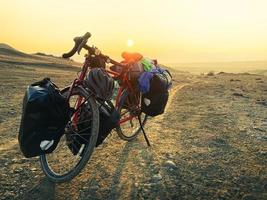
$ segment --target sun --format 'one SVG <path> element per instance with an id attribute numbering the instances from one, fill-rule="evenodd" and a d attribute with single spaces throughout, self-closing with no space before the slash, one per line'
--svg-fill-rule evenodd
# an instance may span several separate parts
<path id="1" fill-rule="evenodd" d="M 132 39 L 128 39 L 127 41 L 127 45 L 128 47 L 132 47 L 134 45 L 134 41 Z"/>

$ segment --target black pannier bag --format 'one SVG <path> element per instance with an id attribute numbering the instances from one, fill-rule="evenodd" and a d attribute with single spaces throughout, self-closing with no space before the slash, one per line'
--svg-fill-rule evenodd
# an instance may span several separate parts
<path id="1" fill-rule="evenodd" d="M 106 102 L 99 107 L 100 118 L 99 133 L 97 141 L 96 146 L 100 145 L 115 127 L 117 127 L 120 119 L 120 115 L 116 109 L 114 107 L 111 102 L 108 103 Z"/>
<path id="2" fill-rule="evenodd" d="M 142 94 L 141 105 L 141 111 L 150 116 L 156 116 L 161 114 L 164 113 L 165 107 L 167 103 L 169 95 L 168 89 L 170 85 L 170 83 L 168 79 L 164 73 L 155 73 L 152 78 L 150 82 L 150 90 L 146 93 Z"/>
<path id="3" fill-rule="evenodd" d="M 117 127 L 119 122 L 120 116 L 116 109 L 114 107 L 111 102 L 107 101 L 104 102 L 104 103 L 99 106 L 99 131 L 97 140 L 96 145 L 96 147 L 103 143 L 103 142 L 108 135 L 109 135 L 113 128 Z M 77 125 L 78 126 L 78 130 L 83 130 L 76 134 L 66 135 L 67 139 L 67 143 L 69 148 L 75 156 L 78 154 L 83 144 L 85 144 L 89 143 L 90 137 L 90 122 L 86 123 L 86 118 L 91 118 L 90 114 L 86 109 L 82 108 L 79 117 Z"/>
<path id="4" fill-rule="evenodd" d="M 27 89 L 23 100 L 23 104 L 22 115 L 18 138 L 20 148 L 24 156 L 28 158 L 45 154 L 51 153 L 56 148 L 61 136 L 64 134 L 64 130 L 66 125 L 69 120 L 69 104 L 66 99 L 60 93 L 58 87 L 48 78 L 43 79 L 43 80 L 30 85 Z"/>

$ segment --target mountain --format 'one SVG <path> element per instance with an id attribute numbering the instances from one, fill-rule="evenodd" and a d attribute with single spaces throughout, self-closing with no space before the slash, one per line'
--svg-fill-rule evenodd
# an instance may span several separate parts
<path id="1" fill-rule="evenodd" d="M 15 49 L 8 45 L 4 43 L 0 43 L 0 49 L 3 49 L 1 48 L 6 49 L 10 49 L 15 50 Z"/>
<path id="2" fill-rule="evenodd" d="M 49 67 L 61 69 L 66 68 L 73 68 L 73 67 L 77 69 L 76 67 L 82 65 L 69 59 L 65 59 L 51 55 L 43 54 L 45 53 L 28 54 L 20 51 L 14 48 L 9 45 L 4 43 L 0 43 L 0 66 L 12 67 L 16 66 L 33 67 Z"/>
<path id="3" fill-rule="evenodd" d="M 4 43 L 0 43 L 0 55 L 10 56 L 14 56 L 25 57 L 32 58 L 33 56 L 29 54 L 27 54 L 17 50 L 10 46 Z"/>

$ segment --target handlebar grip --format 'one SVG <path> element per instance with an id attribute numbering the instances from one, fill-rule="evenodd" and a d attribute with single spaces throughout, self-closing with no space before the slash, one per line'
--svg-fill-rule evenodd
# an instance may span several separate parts
<path id="1" fill-rule="evenodd" d="M 90 32 L 86 32 L 84 36 L 83 37 L 82 36 L 83 40 L 87 40 L 91 37 L 91 33 Z"/>
<path id="2" fill-rule="evenodd" d="M 75 43 L 74 47 L 67 53 L 65 53 L 61 56 L 64 58 L 68 58 L 72 56 L 78 51 L 80 51 L 82 47 L 86 44 L 87 40 L 91 37 L 91 35 L 88 31 L 86 34 L 85 32 L 85 35 L 81 37 L 76 37 L 73 39 Z"/>
<path id="3" fill-rule="evenodd" d="M 74 39 L 75 44 L 74 47 L 67 53 L 65 53 L 61 56 L 64 58 L 68 58 L 74 55 L 76 52 L 78 48 L 82 41 L 82 38 L 81 37 L 77 37 L 75 38 Z"/>
<path id="4" fill-rule="evenodd" d="M 82 38 L 83 38 L 82 42 L 80 44 L 77 49 L 77 53 L 80 54 L 81 49 L 85 46 L 88 40 L 91 36 L 92 35 L 88 32 L 86 33 L 85 34 Z"/>

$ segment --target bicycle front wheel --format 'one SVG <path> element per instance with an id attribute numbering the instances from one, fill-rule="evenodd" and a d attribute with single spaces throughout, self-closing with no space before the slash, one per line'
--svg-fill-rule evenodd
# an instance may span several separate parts
<path id="1" fill-rule="evenodd" d="M 69 101 L 71 109 L 74 112 L 72 116 L 65 129 L 64 134 L 61 138 L 56 149 L 50 154 L 41 155 L 40 158 L 41 166 L 43 171 L 50 181 L 55 182 L 63 182 L 68 181 L 75 177 L 84 168 L 91 156 L 95 147 L 98 135 L 99 123 L 99 111 L 95 99 L 88 94 L 84 89 L 79 87 L 75 87 L 70 96 L 70 100 Z M 62 91 L 62 95 L 66 97 L 69 95 L 69 88 L 67 88 Z M 77 108 L 78 99 L 80 99 L 81 106 Z M 79 119 L 73 117 L 75 112 Z"/>
<path id="2" fill-rule="evenodd" d="M 140 115 L 141 123 L 144 128 L 148 118 L 148 116 L 141 112 L 140 109 L 140 92 L 138 92 L 130 93 L 126 88 L 122 93 L 117 109 L 120 114 L 121 117 L 119 126 L 117 127 L 116 128 L 117 133 L 120 138 L 126 141 L 131 141 L 135 139 L 141 131 L 142 130 L 138 119 L 138 115 Z"/>

